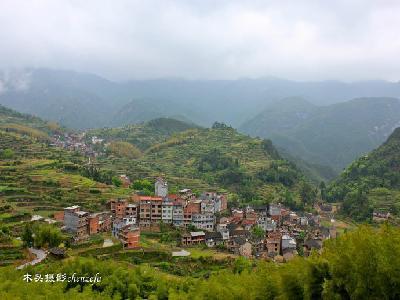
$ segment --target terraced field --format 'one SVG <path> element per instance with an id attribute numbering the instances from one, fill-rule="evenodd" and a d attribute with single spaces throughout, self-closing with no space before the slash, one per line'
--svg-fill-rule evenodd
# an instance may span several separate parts
<path id="1" fill-rule="evenodd" d="M 19 236 L 25 223 L 31 220 L 32 215 L 40 215 L 44 217 L 48 217 L 67 206 L 74 205 L 80 205 L 88 211 L 97 211 L 105 209 L 105 204 L 110 198 L 130 196 L 131 190 L 120 188 L 97 182 L 80 174 L 78 167 L 86 163 L 86 159 L 76 153 L 66 151 L 62 149 L 51 147 L 35 138 L 14 132 L 7 132 L 0 130 L 0 151 L 7 149 L 9 157 L 0 160 L 0 234 L 0 260 L 7 264 L 25 257 L 21 247 L 15 244 L 15 238 Z"/>

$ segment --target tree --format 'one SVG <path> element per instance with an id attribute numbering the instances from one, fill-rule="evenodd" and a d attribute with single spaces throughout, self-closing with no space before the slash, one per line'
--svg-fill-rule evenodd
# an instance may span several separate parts
<path id="1" fill-rule="evenodd" d="M 321 181 L 319 186 L 321 195 L 321 198 L 322 200 L 326 200 L 326 185 L 324 181 Z"/>
<path id="2" fill-rule="evenodd" d="M 300 186 L 300 195 L 301 199 L 304 204 L 311 204 L 315 201 L 316 197 L 316 192 L 314 188 L 308 183 L 303 181 Z"/>
<path id="3" fill-rule="evenodd" d="M 252 230 L 252 234 L 255 238 L 260 239 L 264 238 L 265 236 L 265 231 L 260 227 L 258 226 L 254 226 Z"/>
<path id="4" fill-rule="evenodd" d="M 1 158 L 5 159 L 9 159 L 13 158 L 15 154 L 13 150 L 8 148 L 3 150 L 2 149 L 0 156 Z"/>
<path id="5" fill-rule="evenodd" d="M 33 232 L 30 224 L 26 224 L 23 231 L 21 238 L 25 245 L 32 248 L 34 240 L 33 236 Z"/>
<path id="6" fill-rule="evenodd" d="M 119 178 L 115 176 L 112 178 L 112 182 L 114 186 L 119 187 L 122 185 L 122 180 Z"/>

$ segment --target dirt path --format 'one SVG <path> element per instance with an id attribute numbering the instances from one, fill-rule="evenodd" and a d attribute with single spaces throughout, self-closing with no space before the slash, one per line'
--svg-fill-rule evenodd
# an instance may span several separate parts
<path id="1" fill-rule="evenodd" d="M 44 250 L 31 248 L 28 248 L 29 252 L 35 255 L 36 257 L 37 258 L 33 260 L 17 267 L 17 269 L 22 269 L 27 266 L 30 265 L 35 265 L 39 263 L 44 260 L 47 256 L 47 254 Z"/>

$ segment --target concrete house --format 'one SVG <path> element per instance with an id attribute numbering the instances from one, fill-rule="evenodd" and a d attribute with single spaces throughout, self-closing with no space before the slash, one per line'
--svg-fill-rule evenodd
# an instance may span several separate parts
<path id="1" fill-rule="evenodd" d="M 161 197 L 167 197 L 168 193 L 168 184 L 166 181 L 159 177 L 156 181 L 155 184 L 155 195 Z"/>

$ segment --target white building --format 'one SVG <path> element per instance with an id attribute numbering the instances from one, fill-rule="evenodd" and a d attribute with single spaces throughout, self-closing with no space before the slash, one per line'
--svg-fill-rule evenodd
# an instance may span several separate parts
<path id="1" fill-rule="evenodd" d="M 192 217 L 192 225 L 193 225 L 197 228 L 209 231 L 213 231 L 214 230 L 215 218 L 214 214 L 206 212 L 207 213 L 193 214 Z"/>
<path id="2" fill-rule="evenodd" d="M 183 211 L 183 205 L 180 203 L 174 203 L 173 206 L 173 225 L 176 226 L 182 226 L 183 224 L 183 220 L 184 216 Z"/>
<path id="3" fill-rule="evenodd" d="M 155 183 L 155 195 L 161 197 L 167 197 L 168 193 L 168 183 L 161 178 L 157 178 L 156 182 Z"/>
<path id="4" fill-rule="evenodd" d="M 170 201 L 163 201 L 162 206 L 162 220 L 164 223 L 168 223 L 168 224 L 172 223 L 173 219 L 173 203 Z"/>

